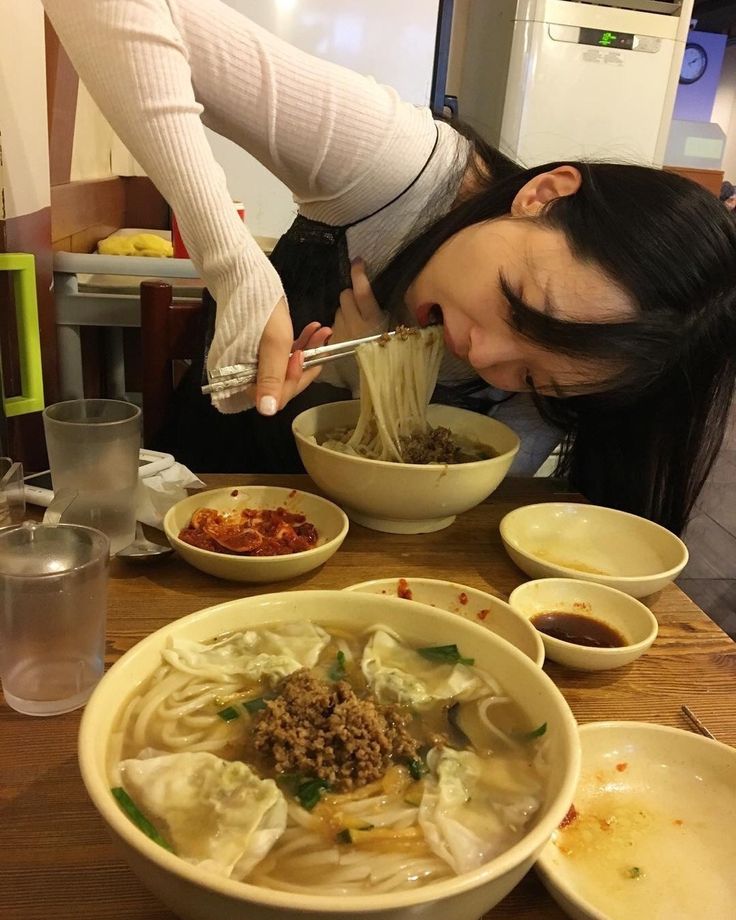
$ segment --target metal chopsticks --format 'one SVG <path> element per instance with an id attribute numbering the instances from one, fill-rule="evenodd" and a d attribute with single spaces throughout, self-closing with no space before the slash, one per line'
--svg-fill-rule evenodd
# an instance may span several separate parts
<path id="1" fill-rule="evenodd" d="M 360 345 L 386 339 L 394 336 L 396 332 L 392 331 L 343 342 L 325 345 L 315 348 L 302 350 L 304 369 L 332 362 L 353 354 Z M 200 389 L 204 394 L 221 392 L 232 388 L 250 385 L 256 380 L 256 365 L 237 364 L 215 369 L 208 372 L 209 383 Z"/>

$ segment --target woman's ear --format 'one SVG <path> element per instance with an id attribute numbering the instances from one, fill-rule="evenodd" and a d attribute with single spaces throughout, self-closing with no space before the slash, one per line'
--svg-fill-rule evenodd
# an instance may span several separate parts
<path id="1" fill-rule="evenodd" d="M 577 168 L 571 165 L 562 165 L 550 171 L 539 174 L 525 184 L 512 201 L 511 216 L 525 217 L 537 215 L 547 203 L 557 198 L 575 194 L 580 187 L 582 180 L 581 174 Z"/>

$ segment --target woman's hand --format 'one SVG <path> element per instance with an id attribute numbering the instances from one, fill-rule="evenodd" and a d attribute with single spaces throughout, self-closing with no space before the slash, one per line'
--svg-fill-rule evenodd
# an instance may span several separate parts
<path id="1" fill-rule="evenodd" d="M 301 350 L 322 346 L 332 334 L 332 328 L 322 326 L 317 322 L 309 323 L 295 341 L 291 319 L 285 299 L 281 297 L 264 328 L 259 347 L 257 379 L 255 387 L 249 388 L 248 392 L 260 413 L 264 415 L 273 415 L 299 393 L 303 391 L 320 373 L 320 366 L 303 371 Z"/>
<path id="2" fill-rule="evenodd" d="M 384 332 L 388 327 L 388 316 L 381 308 L 373 294 L 365 269 L 365 265 L 362 259 L 356 258 L 351 261 L 351 272 L 352 288 L 345 289 L 340 295 L 340 304 L 334 320 L 331 341 L 337 343 Z"/>
<path id="3" fill-rule="evenodd" d="M 342 292 L 333 327 L 322 326 L 316 322 L 309 324 L 294 341 L 290 314 L 284 298 L 279 301 L 264 329 L 260 342 L 256 386 L 248 391 L 261 414 L 273 415 L 317 378 L 321 370 L 319 366 L 303 371 L 301 350 L 322 346 L 326 341 L 339 342 L 381 333 L 388 329 L 388 318 L 374 297 L 362 259 L 354 259 L 351 264 L 351 278 L 353 287 Z"/>

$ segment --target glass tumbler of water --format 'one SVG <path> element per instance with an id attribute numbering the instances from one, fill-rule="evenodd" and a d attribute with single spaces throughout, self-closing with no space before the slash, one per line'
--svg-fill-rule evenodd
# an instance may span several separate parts
<path id="1" fill-rule="evenodd" d="M 131 543 L 135 535 L 135 509 L 141 430 L 141 410 L 133 404 L 119 400 L 97 399 L 79 399 L 54 404 L 44 410 L 43 419 L 53 487 L 56 495 L 63 491 L 76 496 L 63 515 L 63 522 L 80 524 L 101 530 L 110 539 L 110 551 L 113 555 Z"/>
<path id="2" fill-rule="evenodd" d="M 106 536 L 95 529 L 67 524 L 39 524 L 27 523 L 0 529 L 0 677 L 6 701 L 16 711 L 29 715 L 48 716 L 70 711 L 84 705 L 103 672 L 104 662 L 109 542 Z"/>

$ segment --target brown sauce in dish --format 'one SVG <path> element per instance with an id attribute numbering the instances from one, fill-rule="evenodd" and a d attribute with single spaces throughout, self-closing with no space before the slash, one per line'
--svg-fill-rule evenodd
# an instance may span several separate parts
<path id="1" fill-rule="evenodd" d="M 534 615 L 531 619 L 532 624 L 541 632 L 551 637 L 582 646 L 601 648 L 614 648 L 626 646 L 628 642 L 620 632 L 607 624 L 590 616 L 564 611 L 548 611 Z"/>

